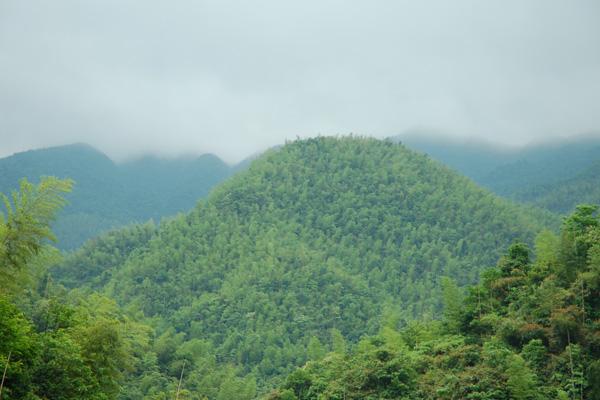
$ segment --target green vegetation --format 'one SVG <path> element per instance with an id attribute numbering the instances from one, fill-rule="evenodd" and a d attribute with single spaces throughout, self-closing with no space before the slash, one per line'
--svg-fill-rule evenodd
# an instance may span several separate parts
<path id="1" fill-rule="evenodd" d="M 82 399 L 103 400 L 119 398 L 124 399 L 168 399 L 176 390 L 178 380 L 159 374 L 157 354 L 152 351 L 153 329 L 126 316 L 113 300 L 95 293 L 68 292 L 61 286 L 53 283 L 46 267 L 60 260 L 60 253 L 46 241 L 54 239 L 50 225 L 59 209 L 65 204 L 63 194 L 71 190 L 72 182 L 50 177 L 42 178 L 38 186 L 22 179 L 19 192 L 13 192 L 11 198 L 3 196 L 7 213 L 0 216 L 0 375 L 4 376 L 0 382 L 0 399 Z M 159 340 L 156 345 L 159 349 L 164 343 Z M 143 388 L 146 396 L 139 394 Z"/>
<path id="2" fill-rule="evenodd" d="M 535 186 L 518 191 L 514 195 L 515 199 L 533 204 L 538 207 L 561 213 L 567 213 L 575 209 L 576 205 L 580 203 L 600 204 L 600 161 L 599 161 L 574 177 L 550 184 Z"/>
<path id="3" fill-rule="evenodd" d="M 23 179 L 20 191 L 4 199 L 6 212 L 0 221 L 0 368 L 7 371 L 1 399 L 199 399 L 221 400 L 238 399 L 555 399 L 598 398 L 600 338 L 600 219 L 594 206 L 582 206 L 563 222 L 559 235 L 552 215 L 516 206 L 495 196 L 425 156 L 388 141 L 350 137 L 295 141 L 254 161 L 250 167 L 216 189 L 190 213 L 156 224 L 135 225 L 95 238 L 64 258 L 49 243 L 54 239 L 50 227 L 73 182 L 45 177 L 36 186 Z"/>
<path id="4" fill-rule="evenodd" d="M 528 247 L 522 243 L 512 244 L 495 269 L 487 270 L 480 285 L 471 287 L 463 293 L 450 280 L 445 283 L 445 311 L 442 321 L 414 320 L 399 328 L 396 324 L 384 325 L 377 335 L 364 338 L 349 353 L 334 351 L 318 360 L 314 360 L 290 374 L 280 388 L 266 397 L 271 400 L 348 399 L 588 399 L 600 398 L 600 248 L 600 219 L 596 213 L 597 207 L 581 206 L 564 222 L 560 237 L 547 232 L 540 235 L 536 244 L 537 259 L 532 262 Z"/>
<path id="5" fill-rule="evenodd" d="M 69 287 L 99 290 L 132 312 L 139 312 L 156 331 L 155 349 L 161 374 L 177 379 L 185 360 L 184 387 L 209 398 L 217 398 L 221 382 L 236 376 L 241 386 L 264 388 L 275 384 L 281 376 L 310 359 L 318 359 L 334 345 L 333 332 L 339 332 L 350 344 L 380 328 L 381 316 L 391 310 L 402 310 L 403 319 L 419 315 L 438 316 L 441 306 L 440 276 L 450 276 L 462 285 L 476 282 L 481 269 L 494 264 L 502 249 L 518 237 L 532 244 L 536 233 L 553 220 L 522 209 L 496 197 L 444 167 L 395 143 L 359 138 L 320 138 L 291 143 L 256 160 L 249 169 L 219 187 L 191 213 L 154 227 L 150 226 L 133 228 L 92 241 L 71 256 L 53 272 L 56 278 Z M 335 347 L 341 347 L 338 334 Z"/>
<path id="6" fill-rule="evenodd" d="M 595 204 L 600 203 L 599 177 L 600 173 L 600 140 L 592 136 L 560 141 L 537 144 L 518 149 L 498 148 L 485 143 L 445 139 L 433 136 L 409 136 L 397 137 L 393 140 L 402 140 L 410 147 L 423 152 L 464 174 L 479 184 L 502 196 L 521 202 L 544 208 L 556 213 L 567 214 L 573 211 L 578 203 L 585 203 Z"/>
<path id="7" fill-rule="evenodd" d="M 158 221 L 163 217 L 192 209 L 200 197 L 205 197 L 212 188 L 231 174 L 234 170 L 215 156 L 209 154 L 194 158 L 184 158 L 165 160 L 152 157 L 146 157 L 117 165 L 103 154 L 88 146 L 79 144 L 24 152 L 0 160 L 0 191 L 5 193 L 13 189 L 24 176 L 34 183 L 42 176 L 53 176 L 72 179 L 77 183 L 67 197 L 69 203 L 60 214 L 53 228 L 59 240 L 57 246 L 62 249 L 73 249 L 80 246 L 84 241 L 108 230 L 135 222 L 144 222 L 150 219 Z"/>
<path id="8" fill-rule="evenodd" d="M 101 303 L 90 307 L 70 307 L 62 304 L 51 292 L 43 266 L 49 259 L 58 255 L 44 240 L 54 239 L 49 227 L 58 209 L 64 205 L 63 194 L 69 191 L 72 183 L 54 178 L 43 178 L 38 186 L 22 179 L 19 192 L 13 192 L 11 198 L 3 196 L 7 215 L 0 218 L 0 275 L 0 369 L 7 372 L 1 384 L 2 399 L 39 398 L 68 399 L 75 398 L 105 399 L 114 396 L 119 390 L 120 363 L 126 358 L 124 344 L 119 336 L 118 322 L 105 317 Z M 44 296 L 40 296 L 36 288 L 45 278 L 46 282 Z M 27 316 L 22 310 L 28 310 Z"/>

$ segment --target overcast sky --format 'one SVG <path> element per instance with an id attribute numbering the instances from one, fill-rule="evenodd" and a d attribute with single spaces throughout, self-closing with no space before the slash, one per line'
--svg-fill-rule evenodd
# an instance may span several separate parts
<path id="1" fill-rule="evenodd" d="M 120 0 L 0 0 L 0 157 L 26 149 L 84 141 L 118 159 L 146 152 L 168 154 L 214 152 L 231 162 L 295 136 L 354 133 L 384 137 L 417 128 L 511 143 L 600 131 L 600 1 L 558 0 L 473 1 L 327 0 L 184 1 Z"/>

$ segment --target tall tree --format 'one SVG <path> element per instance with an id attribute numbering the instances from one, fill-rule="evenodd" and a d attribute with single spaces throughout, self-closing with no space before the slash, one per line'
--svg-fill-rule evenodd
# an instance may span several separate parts
<path id="1" fill-rule="evenodd" d="M 13 191 L 10 197 L 4 194 L 0 195 L 3 201 L 6 214 L 0 213 L 0 275 L 13 275 L 25 267 L 32 258 L 40 254 L 44 248 L 47 240 L 56 240 L 51 230 L 50 225 L 55 218 L 56 214 L 66 203 L 63 196 L 71 190 L 73 184 L 72 180 L 63 180 L 52 177 L 44 177 L 37 186 L 24 179 L 20 180 L 20 191 Z"/>

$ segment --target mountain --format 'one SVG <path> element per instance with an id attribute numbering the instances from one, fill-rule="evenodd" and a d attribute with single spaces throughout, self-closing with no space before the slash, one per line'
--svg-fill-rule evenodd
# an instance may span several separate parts
<path id="1" fill-rule="evenodd" d="M 480 140 L 473 140 L 454 138 L 437 133 L 426 132 L 408 132 L 390 139 L 399 142 L 414 150 L 424 153 L 467 176 L 479 183 L 485 179 L 488 175 L 503 165 L 513 162 L 519 158 L 517 149 L 494 144 Z"/>
<path id="2" fill-rule="evenodd" d="M 220 380 L 216 366 L 237 365 L 239 379 L 257 379 L 259 388 L 271 387 L 285 373 L 306 361 L 309 354 L 317 354 L 329 348 L 331 334 L 355 342 L 363 335 L 377 332 L 382 316 L 391 309 L 410 319 L 413 315 L 437 315 L 440 309 L 440 279 L 448 275 L 462 284 L 475 282 L 481 270 L 494 264 L 502 249 L 518 238 L 531 243 L 539 230 L 557 222 L 550 216 L 519 207 L 499 198 L 437 162 L 394 142 L 352 137 L 338 139 L 323 137 L 293 142 L 264 154 L 245 170 L 220 185 L 191 212 L 162 223 L 159 227 L 147 226 L 111 233 L 87 243 L 53 271 L 56 279 L 69 287 L 98 290 L 116 299 L 123 308 L 142 315 L 157 330 L 158 356 L 162 372 L 176 378 L 183 359 L 187 360 L 185 387 L 201 396 L 215 398 L 210 379 Z"/>
<path id="3" fill-rule="evenodd" d="M 574 183 L 570 188 L 578 191 L 569 195 L 572 200 L 568 205 L 556 203 L 543 198 L 550 192 L 552 187 L 557 188 L 572 180 L 581 181 L 584 175 L 591 175 L 587 170 L 600 163 L 600 138 L 596 136 L 585 136 L 568 139 L 536 143 L 520 148 L 503 148 L 483 142 L 474 142 L 428 135 L 407 135 L 396 136 L 392 139 L 403 143 L 416 150 L 425 153 L 467 176 L 479 184 L 504 197 L 523 202 L 541 206 L 553 212 L 565 213 L 573 210 L 577 200 L 586 197 L 596 202 L 599 198 L 588 195 L 588 187 L 583 184 Z"/>
<path id="4" fill-rule="evenodd" d="M 0 192 L 8 192 L 18 186 L 19 179 L 26 177 L 31 181 L 38 181 L 41 176 L 54 176 L 73 179 L 76 183 L 72 193 L 66 196 L 70 203 L 63 211 L 54 227 L 58 240 L 58 247 L 64 249 L 73 249 L 79 246 L 86 240 L 104 231 L 134 222 L 141 222 L 151 219 L 159 220 L 163 217 L 190 210 L 200 198 L 206 196 L 211 188 L 229 176 L 233 169 L 217 157 L 211 154 L 194 157 L 171 159 L 161 159 L 149 156 L 120 164 L 116 164 L 104 154 L 85 144 L 70 145 L 18 153 L 0 160 Z"/>
<path id="5" fill-rule="evenodd" d="M 554 183 L 534 186 L 517 192 L 513 195 L 517 200 L 534 204 L 535 206 L 561 213 L 567 213 L 575 209 L 576 205 L 581 203 L 594 204 L 600 204 L 600 160 L 572 178 L 564 179 Z"/>
<path id="6" fill-rule="evenodd" d="M 600 161 L 600 138 L 590 136 L 561 141 L 544 143 L 524 147 L 517 154 L 516 159 L 497 168 L 481 180 L 480 184 L 491 189 L 498 194 L 514 197 L 516 193 L 533 186 L 554 184 L 567 179 L 576 177 L 594 164 Z"/>
<path id="7" fill-rule="evenodd" d="M 488 270 L 479 285 L 463 291 L 449 280 L 444 281 L 444 311 L 442 319 L 433 321 L 418 319 L 400 327 L 392 318 L 374 337 L 364 337 L 357 346 L 349 350 L 339 338 L 331 354 L 322 354 L 288 376 L 282 385 L 267 396 L 268 400 L 367 399 L 553 399 L 597 399 L 600 395 L 600 350 L 598 346 L 600 330 L 597 322 L 600 315 L 600 218 L 596 207 L 579 206 L 574 213 L 565 218 L 559 237 L 547 232 L 536 242 L 535 261 L 528 247 L 521 243 L 512 244 L 495 267 Z"/>

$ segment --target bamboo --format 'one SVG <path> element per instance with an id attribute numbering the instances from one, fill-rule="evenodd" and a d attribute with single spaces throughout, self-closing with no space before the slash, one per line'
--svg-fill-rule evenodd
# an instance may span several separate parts
<path id="1" fill-rule="evenodd" d="M 575 391 L 574 372 L 573 360 L 572 355 L 571 347 L 570 334 L 569 329 L 567 329 L 567 334 L 569 353 L 570 368 L 571 376 L 571 383 L 573 391 Z"/>
<path id="2" fill-rule="evenodd" d="M 178 400 L 179 398 L 180 391 L 183 377 L 185 367 L 185 363 L 186 359 L 185 361 L 184 359 L 182 369 L 179 382 L 176 394 L 176 398 L 174 399 Z"/>
<path id="3" fill-rule="evenodd" d="M 46 312 L 44 318 L 44 327 L 43 332 L 47 332 L 49 323 L 50 315 L 50 305 L 48 301 L 48 297 L 50 281 L 51 277 L 48 273 L 47 278 L 46 285 L 44 293 L 44 300 L 46 300 Z"/>
<path id="4" fill-rule="evenodd" d="M 2 392 L 4 384 L 7 371 L 10 361 L 11 355 L 11 351 L 9 351 L 6 363 L 3 374 L 2 379 L 0 383 L 0 400 L 1 400 L 2 396 Z"/>
<path id="5" fill-rule="evenodd" d="M 581 292 L 582 310 L 582 318 L 583 320 L 582 322 L 585 326 L 585 298 L 584 283 L 582 278 L 581 280 Z"/>
<path id="6" fill-rule="evenodd" d="M 479 284 L 477 287 L 478 303 L 479 318 L 480 320 L 482 315 L 481 304 L 480 288 Z"/>

